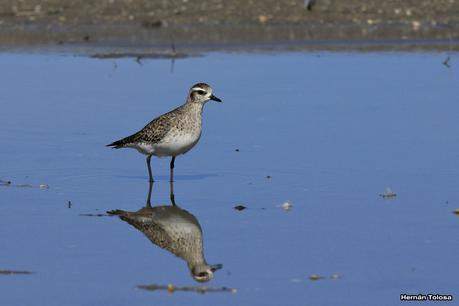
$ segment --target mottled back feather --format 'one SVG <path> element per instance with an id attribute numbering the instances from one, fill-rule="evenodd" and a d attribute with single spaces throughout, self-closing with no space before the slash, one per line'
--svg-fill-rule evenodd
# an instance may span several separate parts
<path id="1" fill-rule="evenodd" d="M 169 131 L 172 127 L 170 123 L 175 121 L 171 119 L 177 117 L 183 113 L 183 109 L 186 105 L 183 105 L 177 108 L 154 119 L 143 128 L 139 131 L 129 136 L 119 140 L 107 145 L 116 149 L 125 147 L 130 144 L 142 142 L 156 143 L 160 141 Z"/>
<path id="2" fill-rule="evenodd" d="M 108 211 L 112 215 L 117 215 L 123 220 L 142 232 L 151 242 L 160 247 L 185 260 L 189 264 L 206 263 L 203 256 L 202 235 L 202 230 L 195 216 L 186 211 L 175 206 L 160 206 L 152 208 L 145 207 L 137 212 L 130 212 L 119 210 Z M 172 226 L 169 228 L 158 221 L 160 220 Z M 189 231 L 190 225 L 196 231 Z M 174 222 L 178 222 L 175 227 Z"/>

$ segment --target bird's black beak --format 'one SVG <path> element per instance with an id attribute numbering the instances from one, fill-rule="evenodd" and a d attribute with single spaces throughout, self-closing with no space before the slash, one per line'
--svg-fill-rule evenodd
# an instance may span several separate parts
<path id="1" fill-rule="evenodd" d="M 224 266 L 221 264 L 214 264 L 216 265 L 211 265 L 210 268 L 212 272 L 214 272 L 222 268 Z"/>
<path id="2" fill-rule="evenodd" d="M 212 94 L 210 97 L 210 101 L 211 100 L 218 102 L 222 102 L 222 100 Z"/>

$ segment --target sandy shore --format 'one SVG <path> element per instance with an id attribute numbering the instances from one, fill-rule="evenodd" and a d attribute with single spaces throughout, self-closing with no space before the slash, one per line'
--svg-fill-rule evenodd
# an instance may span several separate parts
<path id="1" fill-rule="evenodd" d="M 25 0 L 21 1 L 5 0 L 0 2 L 0 46 L 3 51 L 71 52 L 104 57 L 129 56 L 177 56 L 208 51 L 225 50 L 247 51 L 262 50 L 443 50 L 459 50 L 459 0 L 438 0 L 434 1 L 416 0 L 393 1 L 319 0 L 308 11 L 304 1 L 275 1 L 271 0 L 237 1 L 210 0 L 198 1 L 185 0 L 177 1 L 115 0 L 92 1 L 80 0 Z"/>

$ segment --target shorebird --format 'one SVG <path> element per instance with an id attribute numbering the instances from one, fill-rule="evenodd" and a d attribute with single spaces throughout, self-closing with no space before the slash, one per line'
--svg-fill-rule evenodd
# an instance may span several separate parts
<path id="1" fill-rule="evenodd" d="M 175 203 L 173 188 L 173 183 L 170 181 L 170 195 L 171 205 L 164 205 L 152 207 L 150 202 L 152 187 L 153 183 L 150 183 L 149 191 L 145 207 L 135 212 L 119 210 L 114 210 L 106 212 L 112 215 L 117 215 L 122 220 L 128 223 L 144 234 L 152 243 L 186 261 L 189 270 L 193 278 L 197 281 L 202 282 L 206 282 L 212 279 L 215 271 L 222 268 L 222 264 L 208 265 L 204 257 L 203 238 L 201 226 L 195 216 L 185 210 L 178 207 Z"/>
<path id="2" fill-rule="evenodd" d="M 177 156 L 187 152 L 196 145 L 200 138 L 202 130 L 202 113 L 204 104 L 211 100 L 218 102 L 223 102 L 212 93 L 212 89 L 208 84 L 202 83 L 197 83 L 191 87 L 185 103 L 179 107 L 154 119 L 142 129 L 134 134 L 107 145 L 116 149 L 123 148 L 134 148 L 139 152 L 147 156 L 146 159 L 150 182 L 154 181 L 151 168 L 151 158 L 153 155 L 158 157 L 171 156 L 170 169 L 170 181 L 173 182 L 173 174 L 175 159 Z"/>

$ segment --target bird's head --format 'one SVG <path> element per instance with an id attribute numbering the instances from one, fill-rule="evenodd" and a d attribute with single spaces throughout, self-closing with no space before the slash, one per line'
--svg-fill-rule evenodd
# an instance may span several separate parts
<path id="1" fill-rule="evenodd" d="M 190 269 L 192 276 L 196 281 L 201 282 L 206 282 L 210 281 L 213 277 L 214 272 L 222 268 L 222 264 L 211 265 L 201 264 L 200 264 L 195 266 Z"/>
<path id="2" fill-rule="evenodd" d="M 210 100 L 212 100 L 218 102 L 222 102 L 222 100 L 215 96 L 212 89 L 208 84 L 204 83 L 198 83 L 194 85 L 193 85 L 190 90 L 188 100 L 191 102 L 204 104 Z"/>

